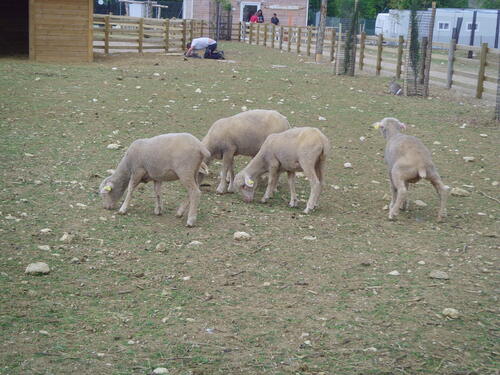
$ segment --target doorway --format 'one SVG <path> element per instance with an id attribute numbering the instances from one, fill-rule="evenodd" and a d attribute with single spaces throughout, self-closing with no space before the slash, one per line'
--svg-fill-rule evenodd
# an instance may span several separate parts
<path id="1" fill-rule="evenodd" d="M 249 22 L 252 15 L 257 12 L 258 9 L 261 9 L 261 3 L 259 2 L 252 2 L 242 1 L 240 7 L 240 21 L 245 22 Z"/>

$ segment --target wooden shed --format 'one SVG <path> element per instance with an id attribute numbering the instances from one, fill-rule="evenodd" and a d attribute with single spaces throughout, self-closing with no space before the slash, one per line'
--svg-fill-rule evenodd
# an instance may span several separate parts
<path id="1" fill-rule="evenodd" d="M 3 54 L 28 54 L 31 60 L 42 62 L 91 62 L 93 58 L 93 0 L 1 0 L 0 5 L 0 48 Z"/>

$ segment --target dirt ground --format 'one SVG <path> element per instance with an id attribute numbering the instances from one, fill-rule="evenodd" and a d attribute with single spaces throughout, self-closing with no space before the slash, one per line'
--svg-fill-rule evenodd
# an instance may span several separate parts
<path id="1" fill-rule="evenodd" d="M 190 60 L 161 54 L 97 57 L 94 64 L 67 66 L 31 63 L 23 58 L 0 59 L 1 231 L 0 374 L 149 374 L 157 367 L 166 367 L 170 374 L 498 374 L 499 336 L 498 218 L 499 128 L 493 121 L 493 108 L 478 100 L 457 99 L 443 89 L 433 89 L 431 99 L 395 97 L 386 94 L 387 78 L 334 76 L 327 65 L 315 65 L 305 57 L 243 44 L 223 43 L 227 61 Z M 245 204 L 237 194 L 215 195 L 219 164 L 213 164 L 201 200 L 197 227 L 190 229 L 173 214 L 186 193 L 177 182 L 163 185 L 167 211 L 161 217 L 153 214 L 152 184 L 145 185 L 136 192 L 126 217 L 103 209 L 96 190 L 109 169 L 115 167 L 132 140 L 170 132 L 189 132 L 201 138 L 215 120 L 240 112 L 242 107 L 274 109 L 287 116 L 293 126 L 317 126 L 327 135 L 333 146 L 327 164 L 327 181 L 318 210 L 308 216 L 301 213 L 309 193 L 308 181 L 299 177 L 300 209 L 287 208 L 288 190 L 284 176 L 278 192 L 268 204 Z M 421 182 L 410 190 L 411 208 L 392 223 L 386 219 L 389 189 L 383 157 L 384 140 L 370 125 L 388 115 L 408 123 L 408 133 L 419 137 L 428 145 L 445 184 L 469 191 L 469 197 L 449 197 L 447 221 L 437 224 L 437 198 L 429 183 Z M 51 267 L 49 275 L 31 276 L 24 273 L 27 264 L 40 260 Z M 235 230 L 252 234 L 250 242 L 233 241 Z M 447 272 L 449 279 L 432 279 L 428 275 L 435 270 Z M 457 309 L 459 316 L 454 319 L 442 315 L 445 308 Z M 118 150 L 106 149 L 113 142 L 125 146 Z M 250 159 L 238 157 L 238 170 Z M 203 243 L 196 247 L 187 246 L 193 239 Z M 71 235 L 67 242 L 60 241 L 65 231 Z M 474 156 L 475 162 L 465 162 L 463 156 Z M 427 203 L 425 207 L 416 206 L 415 199 Z"/>

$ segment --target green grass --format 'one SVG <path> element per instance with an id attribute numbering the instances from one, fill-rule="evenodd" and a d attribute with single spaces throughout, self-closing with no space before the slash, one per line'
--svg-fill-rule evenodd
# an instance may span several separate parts
<path id="1" fill-rule="evenodd" d="M 120 55 L 97 59 L 94 64 L 65 66 L 31 63 L 23 59 L 0 59 L 1 237 L 0 374 L 148 374 L 157 366 L 167 367 L 171 374 L 454 374 L 463 373 L 494 374 L 498 363 L 498 272 L 498 204 L 478 192 L 497 198 L 499 189 L 491 184 L 498 176 L 498 127 L 492 122 L 493 108 L 477 100 L 456 101 L 445 90 L 431 89 L 432 99 L 394 97 L 386 94 L 387 79 L 372 77 L 341 77 L 332 75 L 330 65 L 307 64 L 307 58 L 255 46 L 227 43 L 222 46 L 231 62 L 192 60 L 185 62 L 181 57 L 158 55 Z M 329 137 L 333 146 L 327 169 L 327 182 L 317 211 L 308 216 L 287 207 L 288 191 L 284 177 L 277 195 L 266 205 L 257 202 L 245 205 L 238 195 L 215 196 L 219 164 L 211 164 L 210 188 L 203 190 L 197 227 L 189 229 L 174 214 L 177 204 L 187 194 L 177 182 L 165 184 L 166 213 L 160 217 L 153 215 L 152 186 L 147 185 L 135 192 L 129 214 L 123 217 L 102 209 L 96 190 L 107 169 L 115 168 L 124 151 L 107 150 L 106 145 L 117 141 L 126 146 L 136 139 L 171 132 L 189 132 L 201 138 L 215 120 L 240 112 L 242 107 L 277 109 L 295 126 L 317 126 Z M 421 138 L 429 147 L 445 183 L 452 186 L 473 185 L 471 197 L 449 199 L 447 222 L 437 224 L 437 199 L 429 184 L 420 183 L 410 191 L 410 200 L 423 199 L 429 206 L 402 213 L 397 222 L 388 222 L 384 195 L 389 193 L 383 157 L 384 140 L 370 125 L 388 115 L 409 123 L 408 132 Z M 23 269 L 33 261 L 46 261 L 52 270 L 48 276 L 26 276 Z M 450 281 L 431 280 L 427 274 L 436 268 L 450 273 Z M 439 316 L 445 307 L 457 308 L 462 316 L 456 321 Z M 233 242 L 232 233 L 241 230 L 253 234 L 250 242 Z M 298 177 L 297 190 L 303 200 L 309 196 L 308 182 Z M 75 240 L 68 244 L 58 241 L 64 231 L 76 234 Z M 168 244 L 165 253 L 154 250 L 159 241 Z M 193 239 L 204 243 L 196 248 L 185 247 Z M 463 163 L 462 156 L 476 156 L 475 163 Z M 237 158 L 239 170 L 249 159 Z M 50 245 L 51 251 L 38 250 L 38 245 Z M 52 228 L 50 234 L 40 234 L 41 228 Z M 317 236 L 315 241 L 304 240 L 304 236 Z M 355 168 L 342 168 L 348 160 Z M 402 276 L 387 275 L 397 269 Z M 9 214 L 21 220 L 7 220 Z"/>

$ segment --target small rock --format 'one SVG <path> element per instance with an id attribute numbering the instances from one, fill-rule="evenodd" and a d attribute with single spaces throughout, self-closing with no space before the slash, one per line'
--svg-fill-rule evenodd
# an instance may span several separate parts
<path id="1" fill-rule="evenodd" d="M 88 207 L 88 206 L 82 203 L 76 203 L 76 206 L 81 208 L 84 209 Z"/>
<path id="2" fill-rule="evenodd" d="M 191 279 L 191 276 L 184 276 L 186 277 L 182 277 L 183 282 L 184 281 L 187 281 Z"/>
<path id="3" fill-rule="evenodd" d="M 484 138 L 488 137 L 488 135 L 483 133 L 481 133 L 480 136 Z"/>
<path id="4" fill-rule="evenodd" d="M 438 141 L 434 141 L 433 144 L 435 145 L 439 145 L 442 143 Z"/>
<path id="5" fill-rule="evenodd" d="M 475 157 L 471 156 L 464 156 L 463 159 L 465 162 L 473 162 L 475 161 Z"/>
<path id="6" fill-rule="evenodd" d="M 111 175 L 114 174 L 115 170 L 113 169 L 107 169 L 106 172 Z"/>
<path id="7" fill-rule="evenodd" d="M 192 241 L 186 246 L 192 248 L 194 247 L 197 247 L 203 244 L 202 243 L 202 242 L 195 240 L 193 241 Z"/>
<path id="8" fill-rule="evenodd" d="M 326 121 L 326 118 L 321 116 L 319 116 L 318 119 L 320 121 Z"/>
<path id="9" fill-rule="evenodd" d="M 133 340 L 128 340 L 127 344 L 132 345 L 136 344 L 135 343 L 135 341 Z"/>
<path id="10" fill-rule="evenodd" d="M 194 91 L 197 93 L 201 93 L 203 91 L 199 88 L 198 88 Z"/>
<path id="11" fill-rule="evenodd" d="M 493 186 L 498 186 L 499 184 L 499 182 L 498 181 L 494 181 L 490 184 Z"/>
<path id="12" fill-rule="evenodd" d="M 97 353 L 97 356 L 102 358 L 103 357 L 106 355 L 103 353 Z"/>
<path id="13" fill-rule="evenodd" d="M 39 334 L 47 336 L 49 335 L 49 332 L 45 330 L 41 330 L 40 329 Z"/>
<path id="14" fill-rule="evenodd" d="M 76 264 L 80 263 L 80 259 L 76 257 L 72 258 L 70 261 L 70 263 L 75 264 Z"/>
<path id="15" fill-rule="evenodd" d="M 398 276 L 401 274 L 396 270 L 389 272 L 388 275 L 394 276 Z"/>
<path id="16" fill-rule="evenodd" d="M 427 263 L 424 261 L 418 261 L 417 263 L 420 265 L 424 265 Z"/>
<path id="17" fill-rule="evenodd" d="M 435 279 L 449 280 L 449 276 L 446 272 L 437 270 L 434 270 L 430 272 L 429 277 Z"/>
<path id="18" fill-rule="evenodd" d="M 32 182 L 36 185 L 41 185 L 42 183 L 42 181 L 40 180 L 35 180 Z"/>
<path id="19" fill-rule="evenodd" d="M 417 206 L 422 207 L 426 207 L 427 205 L 426 203 L 421 200 L 415 200 L 415 202 L 414 202 Z"/>
<path id="20" fill-rule="evenodd" d="M 41 262 L 35 262 L 37 263 L 32 263 L 28 265 L 25 271 L 26 274 L 34 275 L 47 274 L 51 271 L 50 270 L 49 266 L 45 263 Z"/>
<path id="21" fill-rule="evenodd" d="M 117 150 L 117 149 L 121 148 L 121 145 L 116 143 L 112 143 L 107 145 L 107 149 L 113 150 Z"/>
<path id="22" fill-rule="evenodd" d="M 302 238 L 305 240 L 312 241 L 314 241 L 318 238 L 314 236 L 306 236 Z"/>
<path id="23" fill-rule="evenodd" d="M 74 234 L 69 234 L 71 233 L 64 232 L 60 239 L 58 240 L 61 242 L 67 243 L 71 243 L 74 240 L 75 236 Z"/>
<path id="24" fill-rule="evenodd" d="M 244 241 L 249 240 L 251 239 L 251 235 L 245 232 L 237 231 L 239 232 L 235 232 L 233 236 L 234 240 L 240 241 Z"/>
<path id="25" fill-rule="evenodd" d="M 471 195 L 472 194 L 468 191 L 464 189 L 456 187 L 455 187 L 451 189 L 451 195 L 454 196 L 463 197 L 467 197 Z"/>
<path id="26" fill-rule="evenodd" d="M 310 340 L 305 340 L 304 343 L 305 345 L 309 346 L 313 345 L 312 344 Z"/>
<path id="27" fill-rule="evenodd" d="M 167 246 L 165 242 L 161 242 L 157 244 L 155 248 L 156 251 L 163 252 L 165 251 Z"/>
<path id="28" fill-rule="evenodd" d="M 53 231 L 49 228 L 44 228 L 40 230 L 40 233 L 45 234 L 52 232 Z"/>
<path id="29" fill-rule="evenodd" d="M 344 162 L 344 168 L 352 168 L 352 164 L 350 162 L 346 162 L 345 164 Z"/>
<path id="30" fill-rule="evenodd" d="M 46 251 L 50 251 L 50 246 L 48 245 L 42 245 L 38 246 L 38 249 L 41 250 Z"/>
<path id="31" fill-rule="evenodd" d="M 388 210 L 389 208 L 389 206 L 388 205 L 384 205 L 382 209 L 384 210 Z"/>
<path id="32" fill-rule="evenodd" d="M 245 106 L 242 106 L 241 109 L 242 111 L 246 111 L 249 109 Z"/>
<path id="33" fill-rule="evenodd" d="M 362 142 L 364 142 L 366 139 L 366 137 L 362 136 L 358 139 Z"/>
<path id="34" fill-rule="evenodd" d="M 443 315 L 452 319 L 456 319 L 460 316 L 459 311 L 453 308 L 444 308 L 442 312 Z"/>
<path id="35" fill-rule="evenodd" d="M 34 154 L 28 153 L 24 153 L 24 156 L 29 157 L 34 157 Z"/>
<path id="36" fill-rule="evenodd" d="M 162 374 L 169 374 L 169 373 L 168 369 L 163 367 L 158 367 L 160 368 L 157 368 L 153 370 L 153 374 L 157 375 Z"/>
<path id="37" fill-rule="evenodd" d="M 4 218 L 7 220 L 14 220 L 18 219 L 16 217 L 11 215 L 11 214 L 8 215 Z"/>

